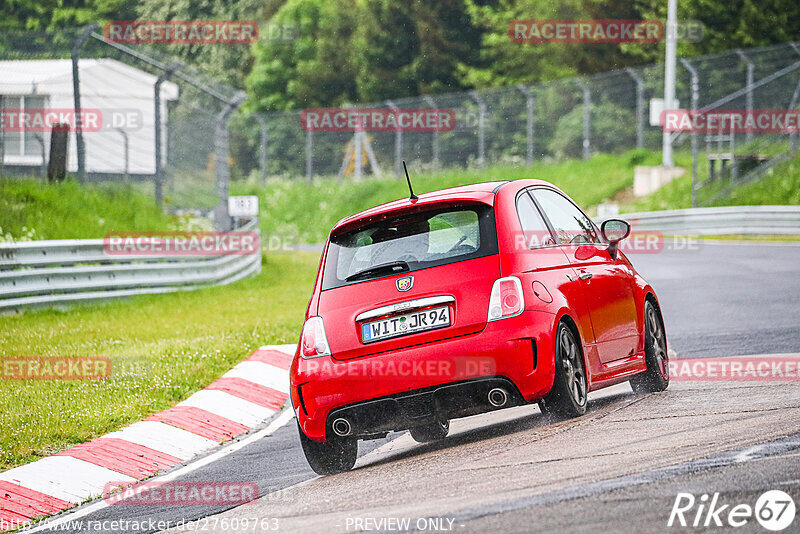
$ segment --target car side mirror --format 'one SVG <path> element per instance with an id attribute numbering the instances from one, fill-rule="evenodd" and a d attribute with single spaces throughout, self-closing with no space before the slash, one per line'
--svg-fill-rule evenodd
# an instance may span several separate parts
<path id="1" fill-rule="evenodd" d="M 608 251 L 613 259 L 617 259 L 618 244 L 630 234 L 631 228 L 630 224 L 623 220 L 619 219 L 608 219 L 601 224 L 601 232 L 603 236 L 609 243 Z"/>

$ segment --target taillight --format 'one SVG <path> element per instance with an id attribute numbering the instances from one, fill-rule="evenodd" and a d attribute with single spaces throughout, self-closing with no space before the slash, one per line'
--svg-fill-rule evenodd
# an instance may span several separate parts
<path id="1" fill-rule="evenodd" d="M 301 341 L 301 355 L 306 358 L 312 358 L 331 354 L 325 331 L 323 320 L 319 315 L 308 319 L 304 325 L 302 330 Z"/>
<path id="2" fill-rule="evenodd" d="M 524 299 L 521 281 L 516 277 L 512 276 L 498 279 L 493 285 L 489 304 L 488 321 L 492 321 L 515 316 L 520 314 L 524 308 Z"/>

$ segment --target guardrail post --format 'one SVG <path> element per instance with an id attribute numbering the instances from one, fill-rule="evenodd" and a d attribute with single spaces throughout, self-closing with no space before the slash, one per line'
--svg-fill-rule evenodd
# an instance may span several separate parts
<path id="1" fill-rule="evenodd" d="M 627 74 L 634 80 L 636 87 L 636 113 L 637 127 L 636 144 L 637 148 L 642 148 L 644 145 L 644 92 L 645 88 L 644 81 L 638 73 L 633 68 L 626 68 Z"/>
<path id="2" fill-rule="evenodd" d="M 267 151 L 268 133 L 267 120 L 259 113 L 255 113 L 254 116 L 259 125 L 260 129 L 259 159 L 260 181 L 261 186 L 266 186 L 267 170 Z"/>
<path id="3" fill-rule="evenodd" d="M 130 182 L 129 169 L 129 138 L 127 132 L 122 128 L 115 128 L 116 131 L 120 133 L 123 139 L 124 157 L 124 178 L 126 183 Z"/>
<path id="4" fill-rule="evenodd" d="M 529 167 L 533 164 L 534 154 L 534 125 L 535 99 L 533 94 L 527 86 L 520 84 L 515 87 L 523 94 L 526 99 L 526 163 Z"/>
<path id="5" fill-rule="evenodd" d="M 747 110 L 747 114 L 750 115 L 753 111 L 753 74 L 755 66 L 745 54 L 742 50 L 736 50 L 736 55 L 740 57 L 747 65 L 747 76 L 746 80 L 747 94 L 745 97 L 745 106 Z M 748 143 L 753 140 L 753 132 L 748 130 L 745 134 L 745 141 Z M 730 135 L 734 135 L 732 131 Z"/>
<path id="6" fill-rule="evenodd" d="M 486 106 L 485 100 L 481 97 L 477 91 L 471 91 L 470 96 L 475 100 L 478 105 L 479 112 L 478 121 L 478 164 L 480 167 L 484 167 L 486 163 L 485 152 L 485 128 Z"/>
<path id="7" fill-rule="evenodd" d="M 590 134 L 591 132 L 591 108 L 592 104 L 591 97 L 591 93 L 588 87 L 582 79 L 575 79 L 576 83 L 582 91 L 583 95 L 583 159 L 588 160 L 591 156 Z"/>
<path id="8" fill-rule="evenodd" d="M 47 167 L 45 143 L 42 135 L 38 133 L 34 133 L 34 137 L 39 144 L 41 153 L 42 161 L 40 168 L 40 173 L 42 177 L 46 177 L 46 171 Z"/>
<path id="9" fill-rule="evenodd" d="M 4 121 L 0 120 L 0 176 L 3 172 L 4 162 L 4 137 L 2 125 Z M 4 97 L 0 94 L 0 114 L 5 109 L 4 104 Z"/>
<path id="10" fill-rule="evenodd" d="M 433 132 L 432 145 L 432 153 L 433 165 L 434 169 L 438 169 L 440 161 L 439 160 L 439 133 L 438 129 Z M 436 107 L 435 102 L 431 96 L 425 95 L 423 98 L 430 108 L 435 109 Z"/>
<path id="11" fill-rule="evenodd" d="M 84 29 L 80 36 L 75 39 L 71 51 L 74 111 L 75 115 L 75 129 L 76 141 L 78 178 L 82 181 L 87 178 L 86 164 L 85 147 L 82 128 L 81 111 L 81 104 L 79 70 L 80 50 L 95 29 L 100 28 L 99 24 L 91 24 Z"/>
<path id="12" fill-rule="evenodd" d="M 753 108 L 753 90 L 754 64 L 741 49 L 738 49 L 734 52 L 747 64 L 746 81 L 747 92 L 746 95 L 746 109 L 749 116 L 752 112 Z M 746 133 L 746 142 L 750 142 L 753 136 L 753 132 L 748 130 Z M 734 135 L 733 130 L 730 135 Z"/>
<path id="13" fill-rule="evenodd" d="M 692 131 L 691 136 L 692 164 L 692 179 L 691 208 L 696 207 L 697 203 L 698 171 L 698 142 L 697 131 Z M 679 60 L 686 70 L 690 73 L 691 79 L 691 111 L 694 113 L 697 109 L 699 98 L 699 80 L 697 71 L 688 60 L 681 58 Z"/>
<path id="14" fill-rule="evenodd" d="M 310 183 L 313 179 L 313 133 L 309 128 L 306 132 L 305 154 L 306 160 L 306 178 Z"/>
<path id="15" fill-rule="evenodd" d="M 216 120 L 215 143 L 215 168 L 217 192 L 220 202 L 215 211 L 215 224 L 218 229 L 224 231 L 231 230 L 231 220 L 228 214 L 228 199 L 229 175 L 228 156 L 229 152 L 228 137 L 228 124 L 233 112 L 247 99 L 245 93 L 240 93 L 232 100 L 228 101 L 223 110 L 218 113 Z"/>
<path id="16" fill-rule="evenodd" d="M 398 123 L 395 133 L 394 160 L 394 168 L 395 174 L 399 177 L 403 177 L 402 162 L 403 157 L 402 144 L 403 146 L 402 130 Z M 400 110 L 399 109 L 392 100 L 387 100 L 386 103 L 387 107 L 388 107 L 396 112 Z"/>
<path id="17" fill-rule="evenodd" d="M 361 180 L 362 176 L 362 160 L 363 156 L 362 151 L 364 142 L 362 138 L 363 132 L 358 129 L 354 133 L 353 139 L 354 145 L 354 176 L 357 181 Z"/>
<path id="18" fill-rule="evenodd" d="M 163 174 L 162 151 L 162 135 L 163 137 L 161 118 L 161 85 L 171 77 L 178 69 L 182 65 L 179 63 L 173 63 L 158 77 L 154 85 L 154 123 L 155 145 L 155 173 L 154 180 L 155 200 L 159 208 L 163 208 Z"/>

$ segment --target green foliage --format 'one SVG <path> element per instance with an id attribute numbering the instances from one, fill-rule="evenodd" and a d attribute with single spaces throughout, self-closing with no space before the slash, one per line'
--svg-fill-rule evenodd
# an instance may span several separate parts
<path id="1" fill-rule="evenodd" d="M 720 201 L 718 205 L 800 205 L 800 155 L 790 161 L 775 169 L 765 178 L 760 181 L 734 189 L 728 197 Z"/>
<path id="2" fill-rule="evenodd" d="M 119 20 L 135 18 L 135 2 L 124 0 L 86 0 L 77 2 L 54 0 L 11 0 L 0 3 L 0 31 L 44 31 L 83 26 L 93 23 L 101 23 L 111 19 Z"/>
<path id="3" fill-rule="evenodd" d="M 181 44 L 157 45 L 157 52 L 168 54 L 188 65 L 196 66 L 219 81 L 238 88 L 244 88 L 244 78 L 252 66 L 252 57 L 250 46 L 246 44 Z M 140 0 L 136 3 L 136 18 L 144 20 L 255 20 L 259 18 L 263 2 L 259 0 L 238 0 L 234 2 L 218 2 L 210 0 Z"/>
<path id="4" fill-rule="evenodd" d="M 704 25 L 704 34 L 701 41 L 694 43 L 679 40 L 677 51 L 679 57 L 688 57 L 715 53 L 739 48 L 763 46 L 797 40 L 800 29 L 800 3 L 793 0 L 681 0 L 678 4 L 678 21 L 698 20 Z M 660 0 L 636 0 L 635 4 L 643 18 L 665 20 L 667 15 L 667 2 Z M 620 48 L 627 53 L 637 56 L 646 62 L 662 61 L 663 56 L 663 47 L 652 50 L 624 43 Z"/>
<path id="5" fill-rule="evenodd" d="M 707 183 L 698 190 L 698 201 L 704 206 L 759 205 L 800 205 L 800 154 L 773 169 L 764 177 L 758 181 L 733 188 L 728 194 L 711 202 L 709 201 L 729 187 L 729 181 L 719 181 L 711 184 Z M 626 207 L 626 211 L 642 211 L 691 208 L 691 173 L 687 172 L 684 176 L 676 179 L 652 194 L 634 201 L 630 206 Z M 688 154 L 678 154 L 676 158 L 676 164 L 690 170 L 691 161 Z M 707 166 L 700 164 L 699 169 L 699 179 L 701 183 L 707 179 Z M 705 156 L 701 153 L 701 161 L 705 161 Z"/>
<path id="6" fill-rule="evenodd" d="M 0 31 L 54 30 L 117 19 L 189 19 L 256 20 L 260 27 L 260 41 L 253 45 L 160 45 L 159 49 L 202 69 L 233 86 L 248 88 L 252 110 L 281 110 L 380 101 L 385 99 L 543 81 L 574 75 L 595 73 L 662 60 L 664 43 L 582 44 L 518 44 L 508 37 L 509 22 L 522 19 L 667 19 L 665 0 L 558 0 L 442 0 L 435 2 L 399 2 L 388 0 L 245 0 L 222 2 L 211 0 L 87 0 L 80 2 L 13 0 L 0 4 Z M 698 43 L 679 41 L 678 55 L 687 57 L 792 41 L 800 31 L 800 4 L 795 0 L 680 0 L 678 7 L 679 21 L 698 20 L 705 26 L 705 35 Z M 292 38 L 286 39 L 285 29 L 293 30 Z"/>
<path id="7" fill-rule="evenodd" d="M 406 180 L 392 177 L 366 179 L 362 181 L 318 179 L 311 185 L 307 181 L 274 179 L 269 181 L 265 188 L 252 183 L 235 183 L 231 185 L 231 194 L 247 194 L 259 196 L 262 211 L 261 220 L 262 236 L 266 243 L 271 239 L 300 243 L 319 243 L 324 241 L 330 229 L 337 221 L 358 211 L 408 196 Z M 599 154 L 587 161 L 570 160 L 552 164 L 537 164 L 531 167 L 495 166 L 486 169 L 454 170 L 420 174 L 410 169 L 415 192 L 419 193 L 484 181 L 535 178 L 547 180 L 561 187 L 584 207 L 596 205 L 633 185 L 633 167 L 638 164 L 657 165 L 660 158 L 659 154 L 646 151 L 632 151 L 622 156 Z"/>
<path id="8" fill-rule="evenodd" d="M 356 1 L 346 0 L 333 4 L 325 0 L 288 0 L 272 18 L 273 23 L 298 27 L 298 38 L 290 43 L 261 39 L 253 48 L 255 63 L 247 81 L 251 109 L 266 111 L 338 105 L 465 89 L 461 74 L 480 58 L 481 30 L 474 25 L 463 0 L 450 0 L 434 3 L 399 3 L 388 0 Z"/>
<path id="9" fill-rule="evenodd" d="M 32 230 L 36 239 L 101 238 L 107 233 L 113 231 L 153 231 L 173 228 L 178 222 L 175 218 L 162 214 L 155 205 L 152 197 L 120 184 L 83 185 L 71 180 L 56 184 L 48 184 L 36 179 L 0 178 L 0 234 L 6 233 L 15 238 L 23 237 Z"/>
<path id="10" fill-rule="evenodd" d="M 615 152 L 619 146 L 628 147 L 635 143 L 635 114 L 630 111 L 607 102 L 591 107 L 591 130 L 590 134 L 591 150 L 599 152 Z M 581 156 L 583 149 L 583 128 L 584 106 L 578 105 L 558 120 L 555 131 L 548 144 L 548 149 L 559 158 L 576 158 Z"/>

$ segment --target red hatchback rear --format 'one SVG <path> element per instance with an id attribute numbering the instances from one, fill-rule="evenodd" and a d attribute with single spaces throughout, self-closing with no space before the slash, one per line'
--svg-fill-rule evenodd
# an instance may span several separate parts
<path id="1" fill-rule="evenodd" d="M 330 231 L 291 372 L 291 397 L 297 416 L 303 448 L 311 467 L 321 475 L 350 469 L 356 460 L 357 440 L 379 438 L 394 430 L 409 430 L 418 442 L 445 438 L 451 419 L 536 401 L 546 411 L 567 416 L 584 413 L 587 391 L 636 376 L 640 387 L 653 390 L 666 388 L 666 341 L 655 295 L 615 246 L 628 232 L 627 222 L 612 221 L 608 229 L 623 232 L 609 241 L 565 195 L 543 181 L 488 182 L 441 191 L 387 204 L 342 220 Z M 660 337 L 648 344 L 646 334 L 657 327 Z M 646 314 L 652 314 L 655 326 L 645 329 Z M 598 337 L 593 321 L 604 329 Z M 648 345 L 653 356 L 648 364 Z"/>

